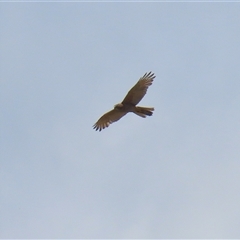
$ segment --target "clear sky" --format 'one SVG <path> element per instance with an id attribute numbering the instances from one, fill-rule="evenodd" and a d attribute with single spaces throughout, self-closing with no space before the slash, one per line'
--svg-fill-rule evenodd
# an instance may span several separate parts
<path id="1" fill-rule="evenodd" d="M 0 238 L 240 238 L 240 64 L 240 3 L 65 3 L 57 3 L 0 3 L 0 45 L 1 143 L 0 184 L 1 188 L 0 205 Z M 140 105 L 155 107 L 153 116 L 144 119 L 130 113 L 101 132 L 93 131 L 92 126 L 100 116 L 122 100 L 128 91 L 144 73 L 152 70 L 157 76 Z"/>

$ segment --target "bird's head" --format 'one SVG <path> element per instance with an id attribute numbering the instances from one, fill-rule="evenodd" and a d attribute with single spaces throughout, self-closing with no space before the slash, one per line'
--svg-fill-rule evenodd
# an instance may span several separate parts
<path id="1" fill-rule="evenodd" d="M 123 105 L 122 103 L 117 103 L 119 104 L 114 105 L 114 109 L 120 109 L 124 106 Z"/>

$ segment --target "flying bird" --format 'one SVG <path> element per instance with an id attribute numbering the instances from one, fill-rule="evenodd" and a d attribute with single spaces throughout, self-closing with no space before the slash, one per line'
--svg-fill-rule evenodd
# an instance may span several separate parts
<path id="1" fill-rule="evenodd" d="M 148 88 L 152 83 L 154 79 L 155 78 L 154 73 L 150 72 L 149 73 L 145 73 L 139 80 L 130 90 L 125 97 L 122 102 L 115 105 L 113 110 L 110 111 L 101 116 L 97 122 L 93 125 L 93 129 L 101 131 L 103 129 L 107 127 L 112 123 L 117 121 L 125 115 L 130 112 L 132 112 L 136 114 L 141 117 L 145 118 L 146 116 L 150 116 L 153 114 L 154 108 L 152 107 L 145 107 L 135 106 L 139 103 L 146 93 Z"/>

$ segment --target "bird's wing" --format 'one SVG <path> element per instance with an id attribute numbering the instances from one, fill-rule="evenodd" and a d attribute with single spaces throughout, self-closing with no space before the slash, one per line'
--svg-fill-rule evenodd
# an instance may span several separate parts
<path id="1" fill-rule="evenodd" d="M 93 126 L 93 127 L 97 132 L 97 130 L 101 131 L 103 129 L 107 127 L 112 123 L 119 120 L 121 118 L 125 115 L 127 114 L 127 112 L 116 110 L 118 109 L 114 109 L 106 113 L 102 116 L 100 118 Z"/>
<path id="2" fill-rule="evenodd" d="M 153 84 L 152 83 L 154 79 L 155 78 L 154 73 L 148 72 L 150 73 L 145 73 L 143 77 L 141 77 L 137 83 L 131 88 L 122 102 L 124 104 L 131 104 L 135 105 L 139 103 L 146 93 L 149 86 Z"/>

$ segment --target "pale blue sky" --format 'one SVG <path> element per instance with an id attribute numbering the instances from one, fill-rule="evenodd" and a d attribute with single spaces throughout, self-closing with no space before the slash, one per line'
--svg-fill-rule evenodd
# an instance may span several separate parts
<path id="1" fill-rule="evenodd" d="M 0 120 L 1 134 L 1 157 L 0 238 L 240 238 L 240 93 L 240 3 L 0 3 L 0 12 L 1 116 Z M 155 81 L 140 105 L 155 107 L 154 116 L 144 119 L 130 113 L 101 133 L 93 131 L 92 126 L 100 116 L 122 100 L 127 92 L 144 73 L 152 70 L 156 75 Z"/>

